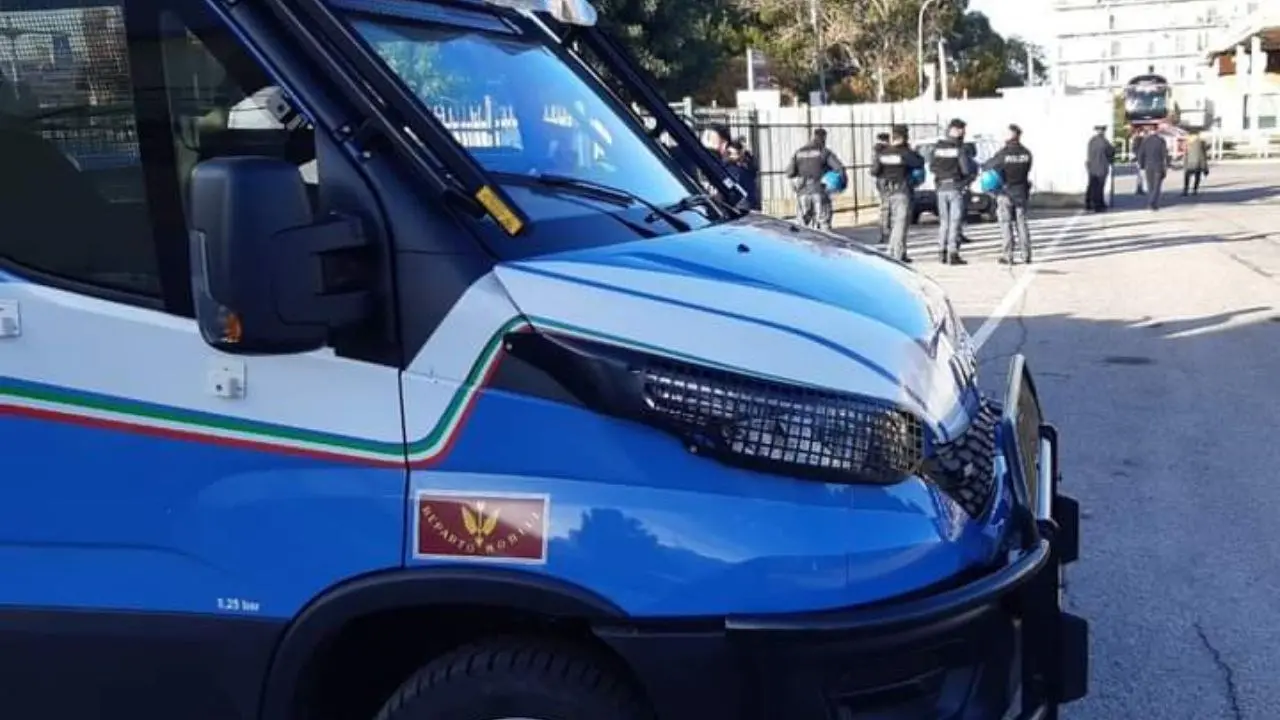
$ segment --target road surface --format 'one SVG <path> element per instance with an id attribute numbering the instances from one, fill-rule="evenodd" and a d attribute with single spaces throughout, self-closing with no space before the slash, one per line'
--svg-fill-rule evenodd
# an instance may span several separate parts
<path id="1" fill-rule="evenodd" d="M 944 284 L 973 333 L 986 326 L 980 356 L 983 385 L 999 393 L 1011 353 L 1023 352 L 1037 377 L 1046 411 L 1063 433 L 1065 483 L 1082 504 L 1082 560 L 1069 571 L 1069 604 L 1092 621 L 1092 694 L 1065 713 L 1072 720 L 1202 720 L 1279 717 L 1280 679 L 1280 185 L 1280 164 L 1218 165 L 1198 198 L 1168 197 L 1166 207 L 1154 213 L 1140 207 L 1123 179 L 1114 211 L 1100 215 L 1061 214 L 1033 222 L 1038 259 L 1034 276 L 998 265 L 995 225 L 971 226 L 966 267 L 940 266 L 936 258 L 936 226 L 929 221 L 912 232 L 916 266 Z"/>

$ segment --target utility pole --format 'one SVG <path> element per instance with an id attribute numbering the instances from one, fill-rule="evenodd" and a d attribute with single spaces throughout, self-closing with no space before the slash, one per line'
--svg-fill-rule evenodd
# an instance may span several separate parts
<path id="1" fill-rule="evenodd" d="M 949 100 L 949 88 L 947 64 L 946 40 L 940 37 L 937 42 L 938 52 L 938 74 L 940 93 L 939 100 L 944 101 Z"/>
<path id="2" fill-rule="evenodd" d="M 924 17 L 926 10 L 937 0 L 924 0 L 920 8 L 918 15 L 917 42 L 917 66 L 918 94 L 923 94 L 924 84 L 924 56 L 923 45 Z"/>
<path id="3" fill-rule="evenodd" d="M 815 36 L 815 63 L 818 71 L 819 79 L 818 96 L 824 106 L 826 103 L 826 84 L 825 67 L 819 7 L 820 0 L 810 0 L 810 14 Z"/>

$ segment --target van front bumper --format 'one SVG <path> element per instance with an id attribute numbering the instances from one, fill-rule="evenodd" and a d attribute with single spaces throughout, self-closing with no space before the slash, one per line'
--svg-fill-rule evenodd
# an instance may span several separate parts
<path id="1" fill-rule="evenodd" d="M 1077 560 L 1079 548 L 1079 505 L 1059 491 L 1057 433 L 1051 425 L 1039 425 L 1040 469 L 1022 492 L 1026 534 L 1000 565 L 953 579 L 946 585 L 873 605 L 801 614 L 676 619 L 596 628 L 596 634 L 624 659 L 655 709 L 658 720 L 979 720 L 1053 720 L 1059 706 L 1086 695 L 1088 671 L 1088 623 L 1062 609 L 1063 567 Z"/>

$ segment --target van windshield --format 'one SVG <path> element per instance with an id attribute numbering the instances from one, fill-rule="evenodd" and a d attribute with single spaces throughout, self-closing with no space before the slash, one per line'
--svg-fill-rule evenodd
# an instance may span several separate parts
<path id="1" fill-rule="evenodd" d="M 417 22 L 360 14 L 349 17 L 353 27 L 483 168 L 493 173 L 534 177 L 540 175 L 566 177 L 620 190 L 657 206 L 674 205 L 694 191 L 662 160 L 634 122 L 627 122 L 594 86 L 540 40 L 501 27 L 485 29 Z"/>

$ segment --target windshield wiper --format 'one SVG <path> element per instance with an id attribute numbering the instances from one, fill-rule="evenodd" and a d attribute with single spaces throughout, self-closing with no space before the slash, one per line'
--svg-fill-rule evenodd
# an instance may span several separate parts
<path id="1" fill-rule="evenodd" d="M 526 177 L 536 182 L 547 186 L 568 188 L 587 193 L 603 201 L 626 207 L 638 204 L 648 208 L 652 213 L 645 221 L 649 222 L 660 217 L 679 232 L 688 232 L 691 228 L 687 223 L 675 215 L 673 211 L 661 207 L 631 192 L 618 188 L 574 177 L 549 173 L 538 173 Z"/>
<path id="2" fill-rule="evenodd" d="M 741 210 L 721 198 L 708 194 L 695 194 L 686 197 L 664 209 L 673 213 L 680 213 L 692 210 L 699 207 L 704 207 L 719 214 L 724 218 L 729 219 L 745 215 L 746 211 Z"/>

